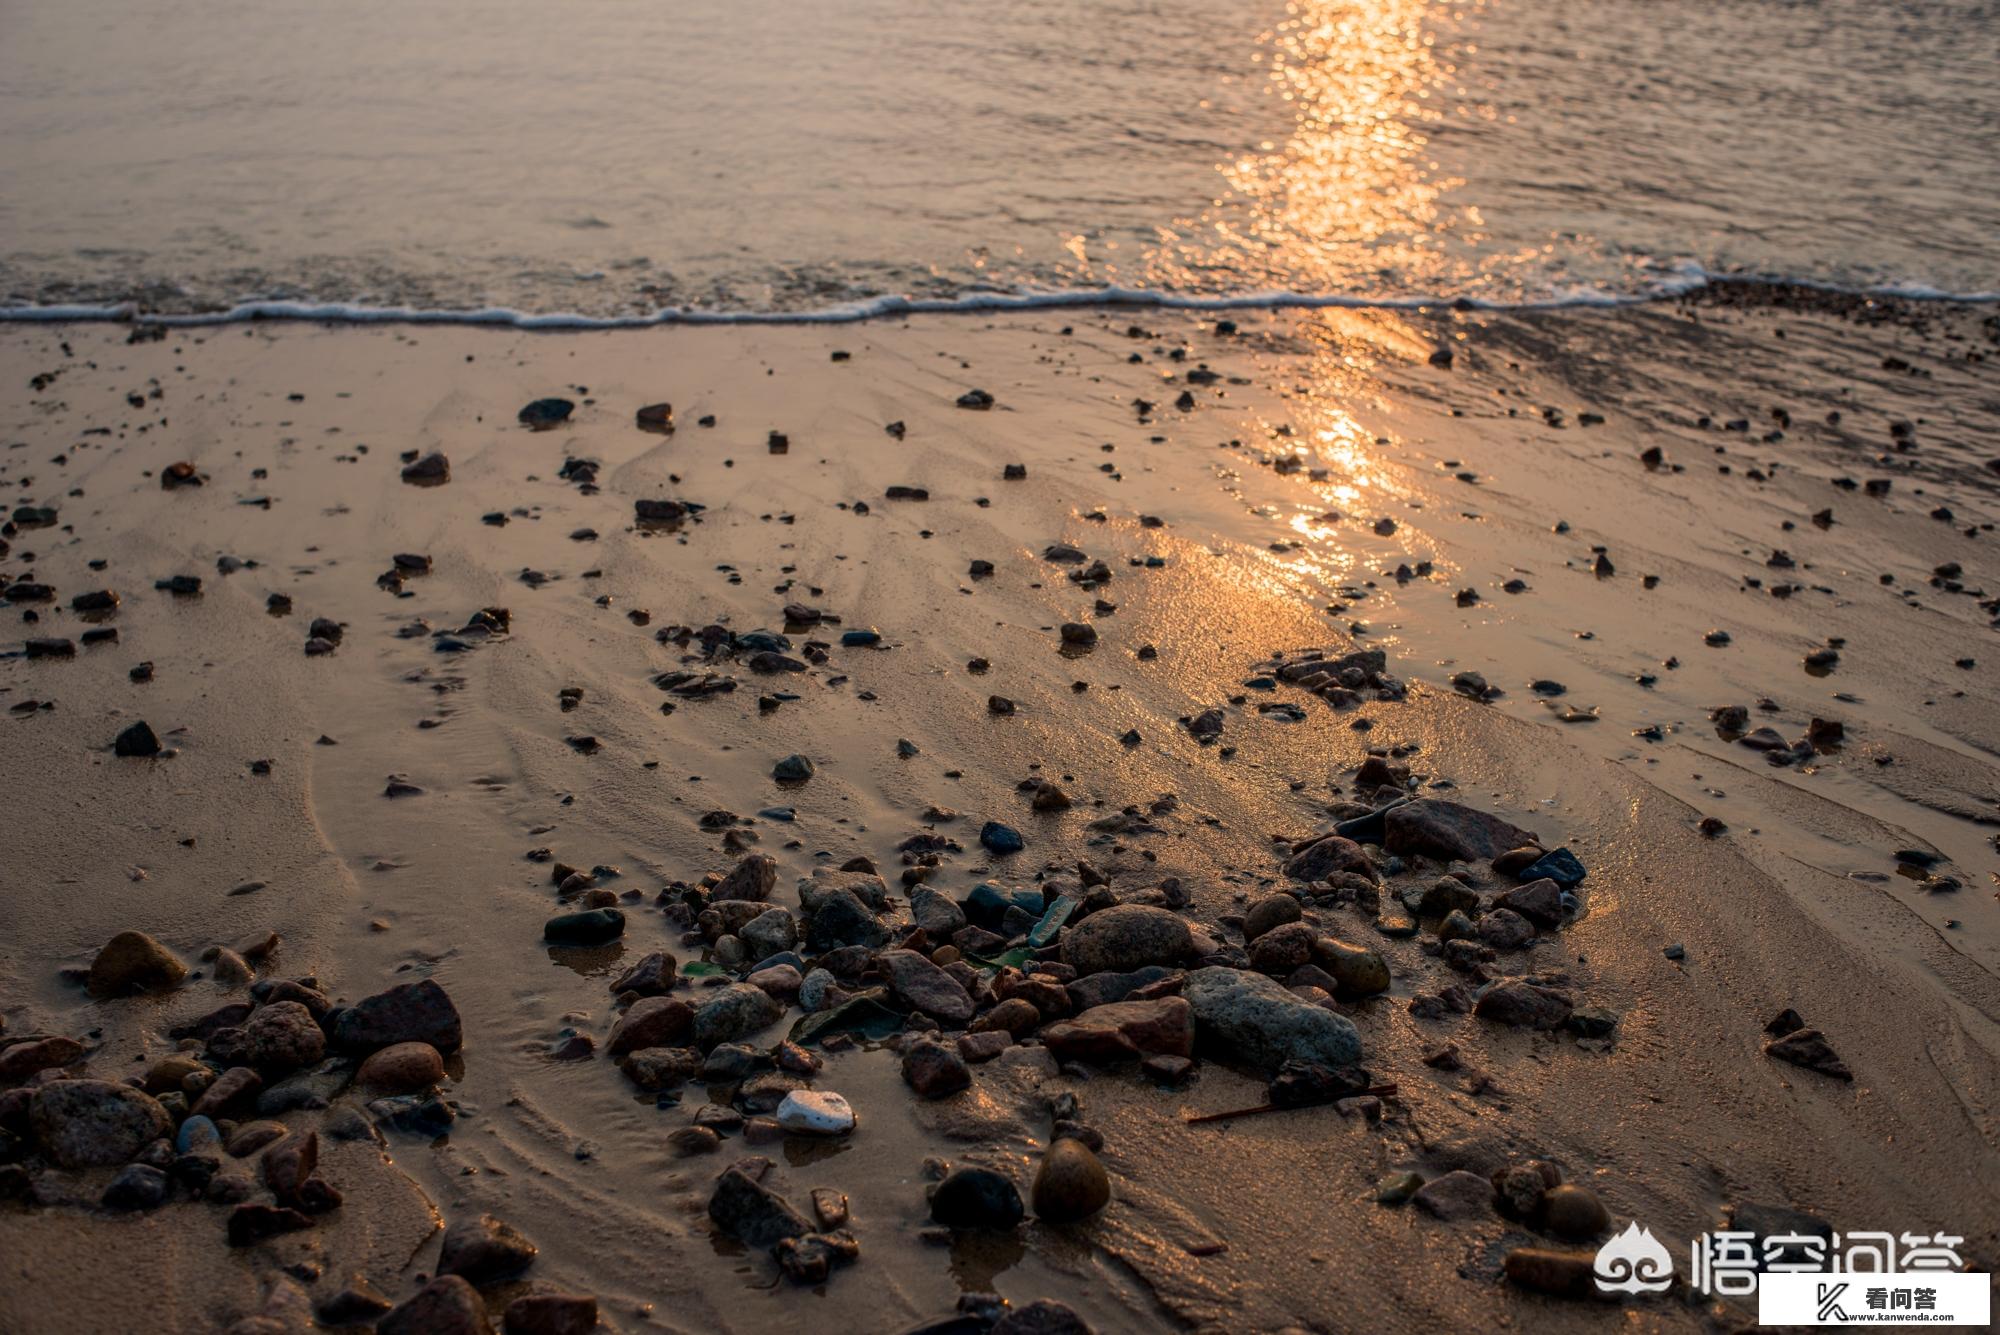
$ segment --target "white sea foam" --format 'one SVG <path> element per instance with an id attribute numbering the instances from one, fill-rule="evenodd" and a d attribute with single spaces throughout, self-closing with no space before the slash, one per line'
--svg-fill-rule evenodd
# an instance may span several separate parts
<path id="1" fill-rule="evenodd" d="M 1686 295 L 1708 286 L 1772 284 L 1866 297 L 1982 303 L 2000 302 L 2000 291 L 1949 291 L 1914 282 L 1866 286 L 1772 275 L 1708 272 L 1690 264 L 1638 293 L 1579 288 L 1537 298 L 1509 301 L 1445 295 L 1396 297 L 1268 291 L 1210 295 L 1113 286 L 1051 290 L 978 291 L 940 299 L 889 295 L 808 310 L 740 311 L 672 307 L 626 316 L 527 311 L 506 307 L 457 310 L 278 300 L 244 302 L 224 310 L 186 313 L 147 313 L 132 303 L 0 306 L 0 322 L 124 322 L 180 329 L 257 321 L 488 326 L 534 331 L 590 331 L 682 325 L 789 325 L 844 324 L 916 314 L 967 314 L 1081 308 L 1122 308 L 1200 311 L 1355 309 L 1420 310 L 1454 306 L 1482 311 L 1527 311 L 1636 306 Z"/>

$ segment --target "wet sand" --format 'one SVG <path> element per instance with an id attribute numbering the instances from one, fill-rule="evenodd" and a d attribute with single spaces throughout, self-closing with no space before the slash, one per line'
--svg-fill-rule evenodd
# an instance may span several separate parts
<path id="1" fill-rule="evenodd" d="M 1500 1278 L 1505 1253 L 1549 1238 L 1492 1210 L 1460 1223 L 1374 1199 L 1384 1177 L 1546 1159 L 1675 1252 L 1741 1205 L 1785 1205 L 1847 1230 L 1959 1233 L 1970 1269 L 2000 1262 L 2000 902 L 1993 520 L 2000 504 L 1991 307 L 1853 302 L 1795 290 L 1721 289 L 1690 303 L 1540 315 L 1327 313 L 1195 318 L 1110 311 L 809 327 L 576 334 L 247 324 L 131 342 L 121 325 L 0 330 L 9 506 L 55 506 L 55 524 L 10 532 L 0 571 L 57 596 L 0 608 L 0 780 L 11 801 L 7 892 L 0 896 L 0 1044 L 47 1033 L 80 1038 L 88 1074 L 116 1081 L 175 1050 L 169 1031 L 245 994 L 204 975 L 162 995 L 93 999 L 68 978 L 121 930 L 148 932 L 203 975 L 202 951 L 278 932 L 260 978 L 309 978 L 342 1003 L 426 976 L 449 990 L 466 1031 L 442 1091 L 458 1118 L 437 1137 L 389 1127 L 322 1160 L 347 1202 L 312 1229 L 227 1249 L 220 1206 L 184 1198 L 135 1216 L 95 1208 L 110 1171 L 49 1169 L 22 1149 L 29 1200 L 0 1203 L 0 1329 L 213 1329 L 274 1304 L 280 1322 L 361 1272 L 395 1302 L 434 1271 L 439 1223 L 490 1211 L 540 1246 L 526 1278 L 487 1290 L 493 1312 L 534 1286 L 593 1294 L 613 1330 L 773 1330 L 806 1319 L 882 1331 L 949 1314 L 962 1291 L 1062 1300 L 1100 1330 L 1691 1328 L 1753 1319 L 1686 1290 L 1620 1306 L 1530 1294 Z M 1468 803 L 1573 851 L 1588 869 L 1572 921 L 1480 966 L 1491 977 L 1538 975 L 1617 1020 L 1608 1040 L 1410 1008 L 1458 981 L 1432 932 L 1389 937 L 1355 904 L 1308 899 L 1308 922 L 1386 958 L 1390 992 L 1338 1003 L 1384 1096 L 1378 1121 L 1324 1107 L 1197 1125 L 1185 1118 L 1262 1103 L 1263 1081 L 1208 1049 L 1184 1085 L 1012 1053 L 951 1099 L 917 1100 L 887 1047 L 828 1052 L 814 1084 L 851 1100 L 857 1130 L 680 1158 L 666 1139 L 727 1088 L 641 1095 L 605 1054 L 616 976 L 650 950 L 701 960 L 665 907 L 753 850 L 777 859 L 779 905 L 815 870 L 871 858 L 901 901 L 899 843 L 926 831 L 957 841 L 926 883 L 959 899 L 980 883 L 1075 882 L 1084 858 L 1127 900 L 1178 877 L 1190 923 L 1239 952 L 1245 906 L 1280 889 L 1291 843 L 1331 828 L 1371 747 L 1412 768 L 1420 794 Z M 931 1239 L 925 1160 L 1001 1168 L 1026 1190 L 1064 1093 L 1102 1138 L 1114 1200 L 1089 1223 Z M 860 1259 L 803 1288 L 708 1222 L 715 1173 L 747 1153 L 777 1161 L 766 1182 L 801 1208 L 815 1186 L 847 1194 Z M 1342 708 L 1291 684 L 1245 685 L 1304 648 L 1380 648 L 1407 692 Z M 766 677 L 662 631 L 784 629 L 786 603 L 826 610 L 824 660 Z M 543 921 L 566 907 L 534 849 L 598 875 L 628 919 L 619 942 L 586 952 L 545 944 Z M 1854 1075 L 1845 1082 L 1765 1056 L 1766 1022 L 1788 1007 L 1823 1034 Z M 441 653 L 431 631 L 506 607 L 509 632 Z M 688 667 L 736 676 L 733 693 L 683 699 L 653 679 Z M 117 642 L 27 659 L 26 641 L 115 626 Z M 114 757 L 112 738 L 143 718 L 171 754 Z M 635 502 L 671 498 L 703 507 L 675 525 L 635 525 Z M 1109 568 L 1091 589 L 1042 553 L 1061 542 Z M 566 422 L 531 431 L 516 412 L 550 395 L 576 405 Z M 402 482 L 406 454 L 449 456 L 443 486 Z M 1444 870 L 1415 862 L 1386 874 L 1383 902 Z M 1073 805 L 1032 811 L 1026 780 L 1057 782 Z M 86 623 L 70 598 L 107 587 L 117 612 Z M 984 821 L 1020 831 L 1021 853 L 983 850 Z M 304 652 L 315 617 L 345 628 L 332 653 Z M 429 572 L 378 583 L 399 552 L 429 556 Z M 675 432 L 640 431 L 634 413 L 665 400 Z M 1843 739 L 1795 748 L 1816 718 L 1841 722 Z M 205 483 L 163 490 L 160 471 L 183 460 Z M 803 785 L 772 778 L 791 754 L 815 763 Z M 555 1058 L 572 1033 L 596 1040 L 591 1060 Z M 1213 707 L 1223 730 L 1205 745 L 1187 723 Z M 198 597 L 155 590 L 179 574 L 201 577 Z M 1094 647 L 1063 644 L 1068 622 L 1094 625 Z"/>

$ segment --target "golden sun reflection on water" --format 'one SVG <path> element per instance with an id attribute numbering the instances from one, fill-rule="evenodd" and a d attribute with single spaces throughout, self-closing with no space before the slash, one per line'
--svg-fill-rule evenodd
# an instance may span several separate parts
<path id="1" fill-rule="evenodd" d="M 1219 166 L 1227 189 L 1201 216 L 1162 230 L 1150 263 L 1152 282 L 1183 289 L 1222 277 L 1257 288 L 1322 293 L 1375 291 L 1383 274 L 1395 275 L 1406 289 L 1459 290 L 1478 276 L 1469 249 L 1482 238 L 1478 211 L 1444 200 L 1463 181 L 1444 174 L 1430 152 L 1430 128 L 1452 118 L 1477 118 L 1486 112 L 1464 101 L 1456 85 L 1458 52 L 1454 37 L 1484 0 L 1442 9 L 1427 0 L 1292 0 L 1286 20 L 1262 35 L 1251 61 L 1266 70 L 1267 92 L 1281 102 L 1291 128 L 1282 142 L 1270 141 Z"/>

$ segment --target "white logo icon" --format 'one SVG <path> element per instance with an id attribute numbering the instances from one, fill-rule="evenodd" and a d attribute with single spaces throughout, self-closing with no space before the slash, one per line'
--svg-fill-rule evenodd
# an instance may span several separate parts
<path id="1" fill-rule="evenodd" d="M 1599 1249 L 1594 1260 L 1595 1283 L 1604 1292 L 1649 1293 L 1662 1292 L 1671 1286 L 1673 1263 L 1667 1249 L 1646 1229 L 1633 1222 Z"/>

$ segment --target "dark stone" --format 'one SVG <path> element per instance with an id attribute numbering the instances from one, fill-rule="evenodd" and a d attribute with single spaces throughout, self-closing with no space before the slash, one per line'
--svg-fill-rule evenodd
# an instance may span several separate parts
<path id="1" fill-rule="evenodd" d="M 426 1042 L 446 1056 L 460 1048 L 463 1040 L 462 1021 L 446 991 L 433 980 L 427 979 L 399 985 L 369 997 L 331 1015 L 333 1040 L 337 1048 L 352 1055 L 367 1055 L 377 1049 L 401 1042 Z"/>
<path id="2" fill-rule="evenodd" d="M 388 1313 L 375 1327 L 376 1335 L 491 1335 L 491 1329 L 482 1300 L 474 1287 L 461 1276 L 447 1275 L 434 1279 L 415 1295 Z"/>
<path id="3" fill-rule="evenodd" d="M 930 1198 L 930 1214 L 935 1222 L 954 1229 L 1010 1229 L 1021 1223 L 1025 1212 L 1021 1198 L 1013 1182 L 1001 1173 L 981 1168 L 963 1168 L 953 1172 L 938 1185 Z"/>
<path id="4" fill-rule="evenodd" d="M 538 1253 L 536 1245 L 513 1227 L 489 1214 L 457 1220 L 446 1230 L 437 1266 L 438 1275 L 459 1275 L 478 1286 L 512 1278 L 530 1266 Z"/>
<path id="5" fill-rule="evenodd" d="M 785 1238 L 801 1237 L 813 1231 L 809 1221 L 780 1196 L 763 1185 L 740 1165 L 725 1170 L 718 1178 L 708 1206 L 708 1214 L 719 1229 L 749 1246 L 769 1248 Z"/>
<path id="6" fill-rule="evenodd" d="M 1393 854 L 1427 856 L 1443 861 L 1458 859 L 1469 861 L 1488 860 L 1509 849 L 1536 842 L 1534 835 L 1497 817 L 1457 803 L 1427 797 L 1391 808 L 1384 817 L 1384 849 Z"/>
<path id="7" fill-rule="evenodd" d="M 121 757 L 149 757 L 158 755 L 162 748 L 158 737 L 146 722 L 139 721 L 132 724 L 118 734 L 113 743 L 114 754 Z"/>
<path id="8" fill-rule="evenodd" d="M 1541 858 L 1516 874 L 1523 883 L 1546 878 L 1565 890 L 1574 887 L 1585 879 L 1587 871 L 1573 853 L 1565 847 L 1546 854 Z"/>
<path id="9" fill-rule="evenodd" d="M 562 946 L 593 946 L 605 944 L 622 936 L 625 926 L 623 911 L 613 908 L 601 908 L 557 915 L 547 920 L 544 927 L 544 938 L 551 944 Z"/>

